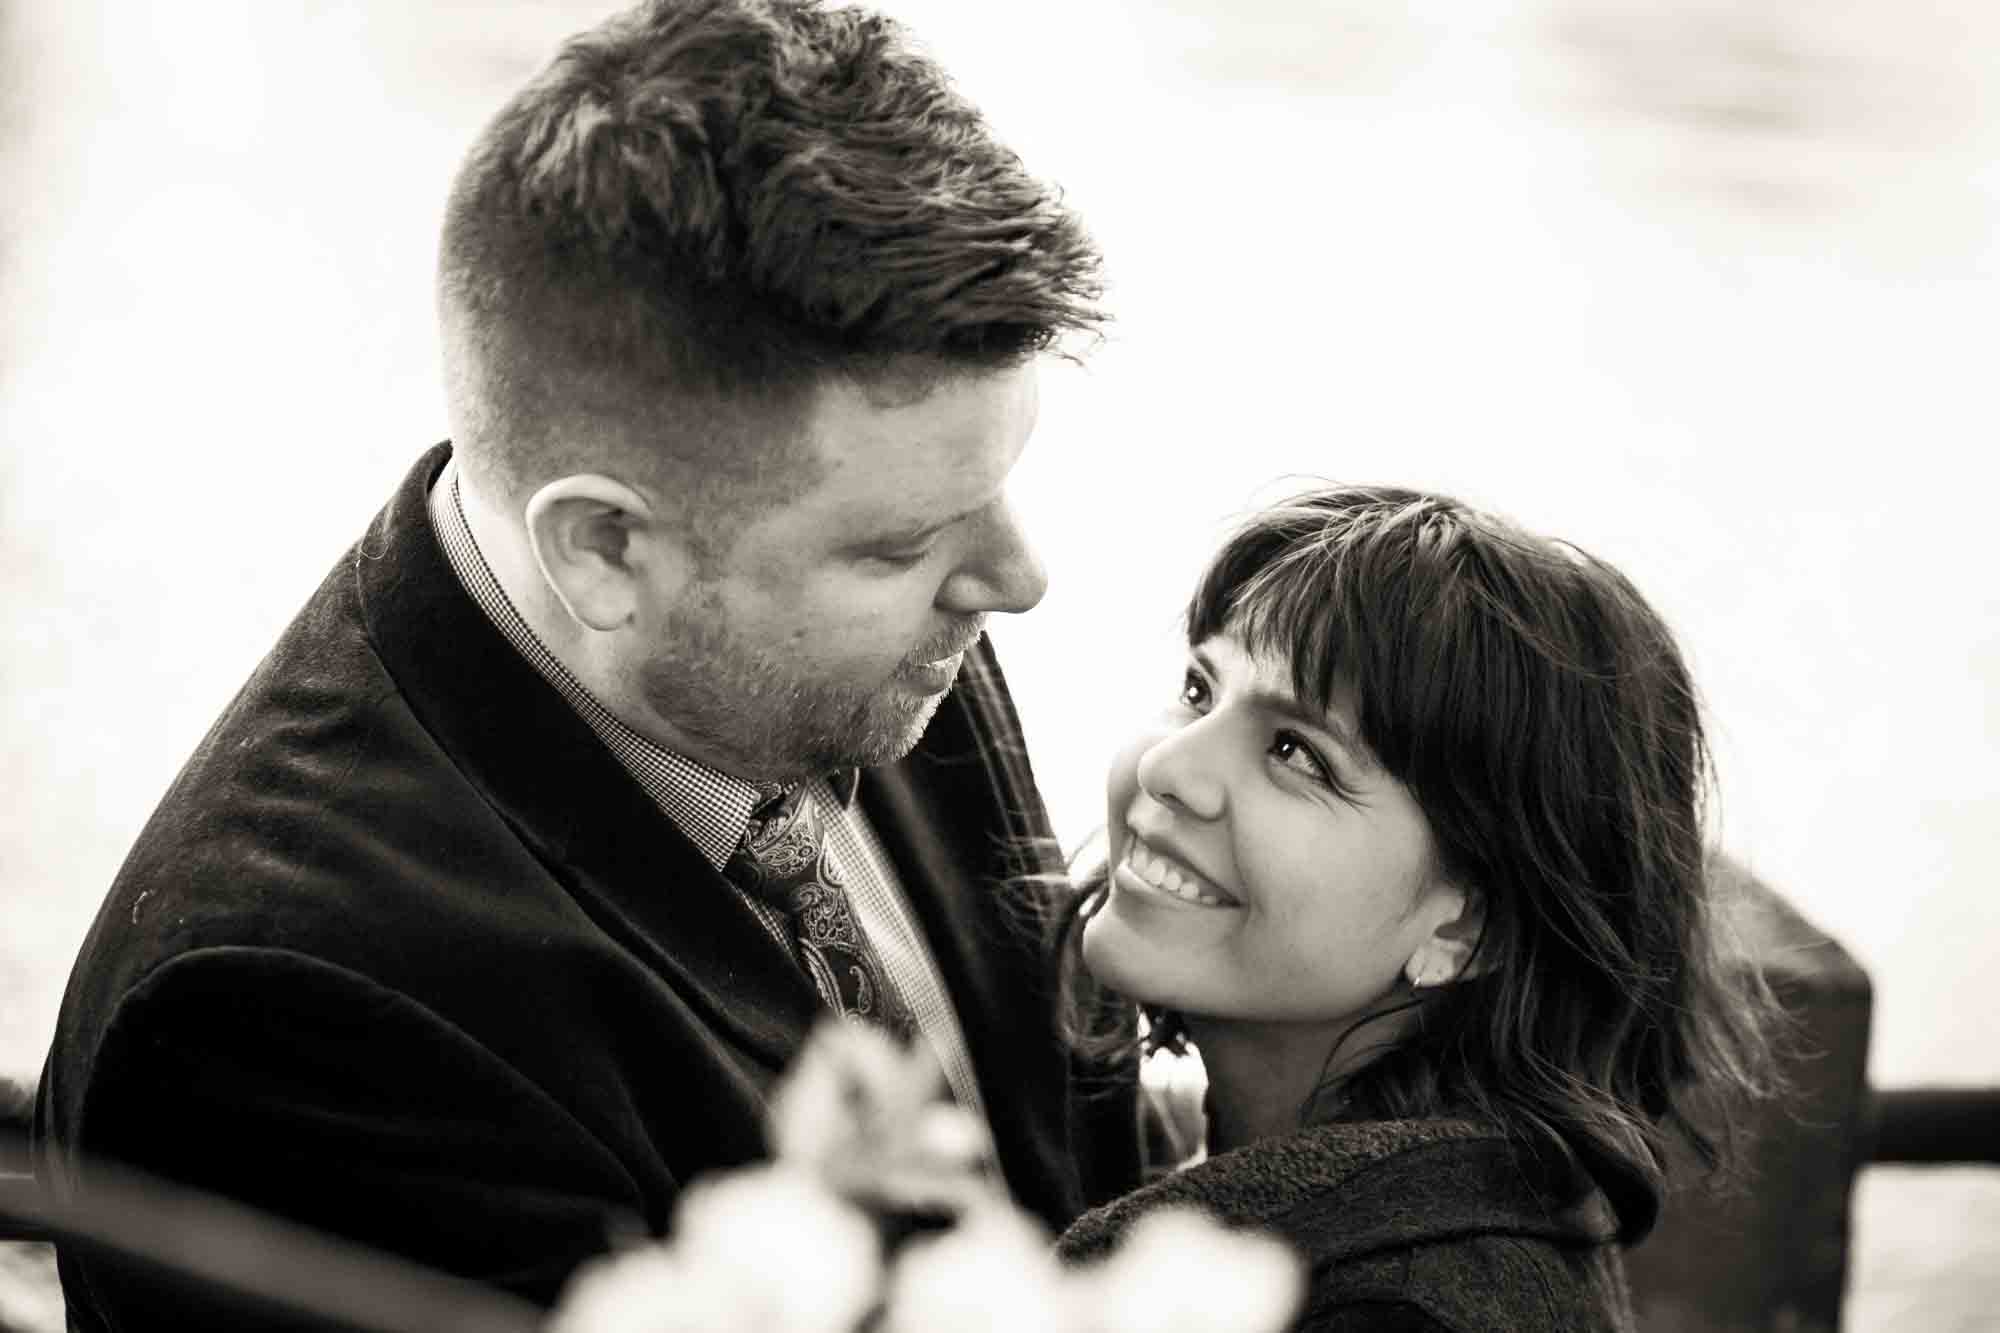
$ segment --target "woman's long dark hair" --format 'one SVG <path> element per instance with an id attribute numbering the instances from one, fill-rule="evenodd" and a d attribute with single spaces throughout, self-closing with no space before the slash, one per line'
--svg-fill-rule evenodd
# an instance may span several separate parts
<path id="1" fill-rule="evenodd" d="M 1723 963 L 1703 826 L 1711 773 L 1698 702 L 1680 651 L 1660 618 L 1619 571 L 1573 546 L 1538 537 L 1445 496 L 1382 487 L 1317 490 L 1253 516 L 1211 561 L 1187 609 L 1191 645 L 1228 630 L 1255 653 L 1290 662 L 1296 698 L 1326 700 L 1351 690 L 1361 738 L 1428 816 L 1443 874 L 1482 895 L 1486 922 L 1472 976 L 1424 994 L 1419 1020 L 1391 1049 L 1342 1078 L 1326 1102 L 1343 1119 L 1468 1113 L 1499 1124 L 1530 1150 L 1581 1166 L 1612 1200 L 1628 1243 L 1644 1235 L 1656 1218 L 1675 1132 L 1711 1167 L 1722 1158 L 1717 1134 L 1685 1113 L 1690 1094 L 1711 1106 L 1766 1089 L 1768 993 L 1752 970 Z M 1088 988 L 1076 954 L 1082 923 L 1102 896 L 1101 882 L 1081 899 L 1062 933 L 1065 970 Z M 1153 1013 L 1155 1041 L 1176 1035 L 1174 1016 Z M 1074 1012 L 1104 1012 L 1100 998 Z"/>

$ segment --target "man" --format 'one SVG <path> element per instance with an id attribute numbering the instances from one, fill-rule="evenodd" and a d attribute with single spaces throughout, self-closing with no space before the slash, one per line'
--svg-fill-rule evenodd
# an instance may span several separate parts
<path id="1" fill-rule="evenodd" d="M 1077 223 L 886 20 L 801 0 L 654 0 L 577 39 L 483 131 L 454 184 L 437 284 L 453 442 L 427 453 L 207 736 L 131 852 L 76 963 L 36 1108 L 41 1174 L 57 1194 L 89 1186 L 93 1161 L 118 1160 L 549 1303 L 575 1265 L 623 1231 L 664 1229 L 678 1190 L 698 1174 L 759 1156 L 765 1090 L 829 1009 L 885 1023 L 933 1050 L 952 1095 L 987 1118 L 1004 1183 L 1052 1226 L 1134 1179 L 1137 1149 L 1129 1097 L 1075 1098 L 1036 942 L 1008 920 L 1002 880 L 1047 868 L 1048 831 L 983 618 L 1034 606 L 1045 583 L 1003 490 L 1036 419 L 1035 356 L 1098 325 L 1095 251 Z M 216 1318 L 135 1267 L 65 1252 L 64 1285 L 79 1329 L 196 1327 Z"/>

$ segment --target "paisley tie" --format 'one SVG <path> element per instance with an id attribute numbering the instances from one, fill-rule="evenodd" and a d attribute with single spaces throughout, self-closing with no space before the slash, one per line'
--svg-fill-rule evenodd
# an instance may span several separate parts
<path id="1" fill-rule="evenodd" d="M 821 813 L 801 785 L 775 795 L 753 810 L 743 837 L 724 868 L 725 875 L 742 890 L 782 913 L 790 927 L 795 959 L 813 982 L 823 1003 L 843 1016 L 875 1023 L 906 1039 L 914 1031 L 911 1015 L 867 942 L 849 902 L 844 878 L 826 847 Z"/>

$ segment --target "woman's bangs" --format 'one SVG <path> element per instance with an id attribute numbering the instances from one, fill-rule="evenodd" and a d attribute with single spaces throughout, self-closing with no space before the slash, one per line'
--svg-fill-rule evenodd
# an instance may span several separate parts
<path id="1" fill-rule="evenodd" d="M 1219 551 L 1189 606 L 1188 627 L 1191 644 L 1228 631 L 1254 656 L 1287 663 L 1294 696 L 1301 702 L 1325 709 L 1343 692 L 1352 691 L 1359 703 L 1372 695 L 1377 682 L 1396 679 L 1402 647 L 1400 636 L 1383 634 L 1382 628 L 1402 621 L 1406 582 L 1394 569 L 1396 558 L 1362 514 L 1335 508 L 1295 507 L 1269 513 Z"/>
<path id="2" fill-rule="evenodd" d="M 1288 663 L 1294 697 L 1302 704 L 1322 709 L 1329 707 L 1343 686 L 1358 693 L 1368 689 L 1368 644 L 1361 627 L 1366 622 L 1356 596 L 1357 581 L 1347 578 L 1342 551 L 1328 543 L 1293 544 L 1241 585 L 1227 622 L 1254 656 Z"/>

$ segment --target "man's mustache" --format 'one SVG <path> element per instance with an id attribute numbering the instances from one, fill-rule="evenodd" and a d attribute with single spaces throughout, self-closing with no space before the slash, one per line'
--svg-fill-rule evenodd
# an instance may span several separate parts
<path id="1" fill-rule="evenodd" d="M 906 659 L 914 664 L 938 661 L 970 649 L 984 633 L 986 617 L 981 614 L 948 634 L 918 645 Z"/>

